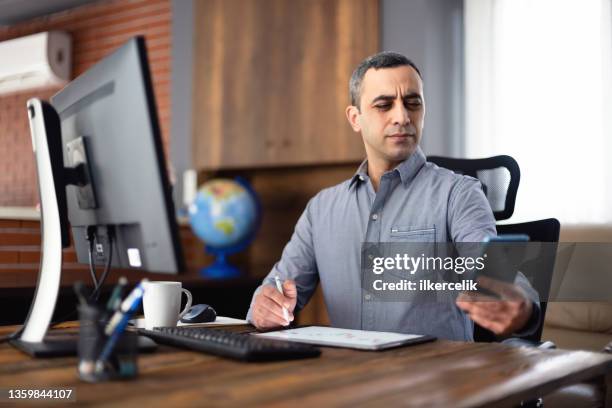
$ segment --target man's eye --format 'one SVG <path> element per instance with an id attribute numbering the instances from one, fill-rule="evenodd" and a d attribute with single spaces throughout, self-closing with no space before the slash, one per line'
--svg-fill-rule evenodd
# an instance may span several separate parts
<path id="1" fill-rule="evenodd" d="M 407 108 L 412 110 L 419 109 L 421 106 L 421 102 L 417 101 L 411 101 L 406 104 L 406 106 Z"/>
<path id="2" fill-rule="evenodd" d="M 379 105 L 375 105 L 375 108 L 379 110 L 386 111 L 384 110 L 389 110 L 391 106 L 390 104 L 381 104 Z"/>

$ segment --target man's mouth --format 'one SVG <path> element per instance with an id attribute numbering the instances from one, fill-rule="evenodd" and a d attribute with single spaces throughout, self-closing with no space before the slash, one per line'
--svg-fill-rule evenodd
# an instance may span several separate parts
<path id="1" fill-rule="evenodd" d="M 413 134 L 405 133 L 397 133 L 388 136 L 386 136 L 394 140 L 402 140 L 406 139 L 410 137 L 414 137 L 414 135 Z"/>

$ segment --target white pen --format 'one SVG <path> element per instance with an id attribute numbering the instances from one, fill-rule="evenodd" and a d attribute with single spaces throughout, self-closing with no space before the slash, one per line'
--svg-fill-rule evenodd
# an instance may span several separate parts
<path id="1" fill-rule="evenodd" d="M 283 291 L 281 282 L 278 276 L 275 276 L 274 278 L 277 290 L 284 296 L 284 292 Z M 283 316 L 286 322 L 286 325 L 289 325 L 289 320 L 288 311 L 284 306 L 282 307 L 283 311 Z"/>

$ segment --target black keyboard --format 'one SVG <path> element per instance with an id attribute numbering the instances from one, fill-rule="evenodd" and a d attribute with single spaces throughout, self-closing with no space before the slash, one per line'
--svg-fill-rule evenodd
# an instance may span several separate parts
<path id="1" fill-rule="evenodd" d="M 163 327 L 150 330 L 139 329 L 139 333 L 151 338 L 157 343 L 194 350 L 244 361 L 264 361 L 297 359 L 315 357 L 320 356 L 320 350 L 310 345 L 259 338 L 251 335 L 210 328 L 176 327 Z"/>

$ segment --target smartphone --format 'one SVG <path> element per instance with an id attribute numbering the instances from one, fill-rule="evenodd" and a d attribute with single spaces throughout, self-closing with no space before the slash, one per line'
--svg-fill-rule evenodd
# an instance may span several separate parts
<path id="1" fill-rule="evenodd" d="M 480 273 L 480 275 L 508 283 L 514 283 L 516 275 L 525 259 L 527 245 L 526 243 L 530 240 L 528 235 L 524 234 L 504 234 L 485 238 L 482 254 L 482 256 L 486 258 L 485 267 Z"/>
<path id="2" fill-rule="evenodd" d="M 502 234 L 494 236 L 486 237 L 483 242 L 487 243 L 492 242 L 528 242 L 530 239 L 527 234 Z"/>

